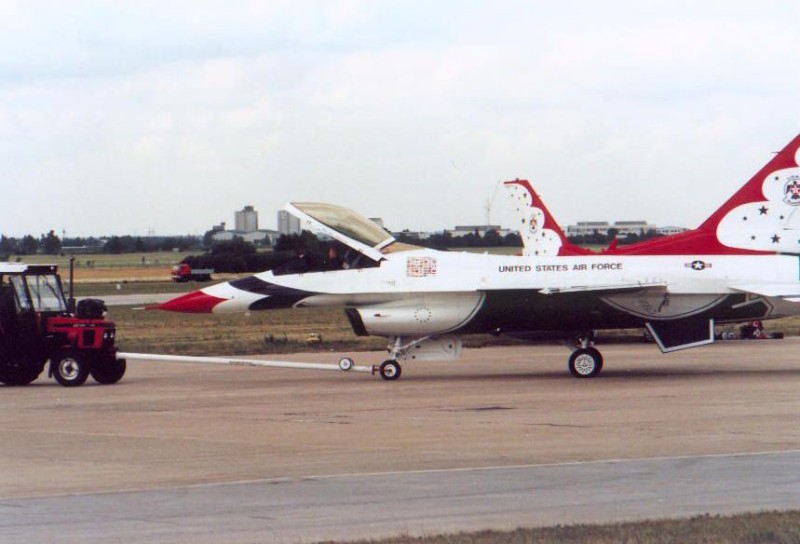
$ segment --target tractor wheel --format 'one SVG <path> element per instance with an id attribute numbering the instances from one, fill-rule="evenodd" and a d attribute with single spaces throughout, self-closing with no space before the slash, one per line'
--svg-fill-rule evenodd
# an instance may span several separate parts
<path id="1" fill-rule="evenodd" d="M 0 368 L 0 382 L 10 386 L 15 386 L 28 385 L 37 379 L 43 370 L 43 366 L 28 367 L 13 365 L 5 365 Z"/>
<path id="2" fill-rule="evenodd" d="M 126 359 L 117 359 L 112 356 L 110 357 L 104 357 L 95 362 L 90 372 L 95 381 L 101 384 L 115 384 L 123 377 L 126 371 Z"/>
<path id="3" fill-rule="evenodd" d="M 82 385 L 88 379 L 90 368 L 90 358 L 85 354 L 78 350 L 61 350 L 52 361 L 52 372 L 54 377 L 59 384 L 68 387 L 73 387 Z"/>
<path id="4" fill-rule="evenodd" d="M 14 386 L 27 385 L 36 380 L 39 376 L 44 368 L 45 361 L 35 361 L 27 363 L 20 363 L 19 361 L 6 358 L 0 358 L 0 382 L 10 386 Z"/>

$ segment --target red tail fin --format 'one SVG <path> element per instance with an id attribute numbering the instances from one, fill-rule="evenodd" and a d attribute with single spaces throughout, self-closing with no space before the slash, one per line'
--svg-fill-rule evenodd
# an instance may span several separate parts
<path id="1" fill-rule="evenodd" d="M 634 255 L 733 254 L 800 253 L 800 139 L 799 134 L 706 220 L 697 229 L 671 236 L 616 248 L 612 253 Z"/>
<path id="2" fill-rule="evenodd" d="M 527 180 L 517 179 L 503 183 L 511 192 L 512 201 L 518 218 L 519 231 L 523 241 L 525 255 L 548 256 L 565 256 L 593 254 L 590 250 L 576 246 L 568 241 L 564 233 L 540 198 Z"/>

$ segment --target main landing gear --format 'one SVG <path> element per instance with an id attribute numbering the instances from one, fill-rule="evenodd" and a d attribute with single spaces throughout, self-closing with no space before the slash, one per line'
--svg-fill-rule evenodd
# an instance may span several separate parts
<path id="1" fill-rule="evenodd" d="M 588 335 L 578 339 L 580 347 L 576 348 L 569 346 L 573 351 L 568 360 L 568 367 L 571 374 L 577 378 L 591 378 L 597 376 L 601 371 L 603 367 L 603 357 L 599 350 L 591 345 L 591 337 Z"/>
<path id="2" fill-rule="evenodd" d="M 373 367 L 373 375 L 376 371 L 383 379 L 389 381 L 394 381 L 399 379 L 401 375 L 402 369 L 397 359 L 406 359 L 409 355 L 409 350 L 420 347 L 432 338 L 428 336 L 413 338 L 399 336 L 395 336 L 390 338 L 389 344 L 387 348 L 390 357 L 379 365 Z M 459 342 L 457 351 L 461 349 Z M 416 358 L 415 354 L 412 358 Z"/>

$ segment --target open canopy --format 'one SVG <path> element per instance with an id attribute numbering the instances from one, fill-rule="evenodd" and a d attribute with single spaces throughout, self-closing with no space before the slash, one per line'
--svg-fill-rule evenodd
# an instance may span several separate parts
<path id="1" fill-rule="evenodd" d="M 395 241 L 391 234 L 374 222 L 347 208 L 325 203 L 291 203 L 286 205 L 285 209 L 290 213 L 301 220 L 303 228 L 328 235 L 376 261 L 380 261 L 383 257 L 380 250 Z"/>

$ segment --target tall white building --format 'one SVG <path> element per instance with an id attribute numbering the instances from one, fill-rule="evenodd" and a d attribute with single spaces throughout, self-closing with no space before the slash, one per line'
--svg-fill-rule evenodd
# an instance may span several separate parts
<path id="1" fill-rule="evenodd" d="M 279 210 L 277 213 L 277 230 L 280 235 L 285 235 L 300 234 L 301 231 L 300 220 L 284 210 Z"/>
<path id="2" fill-rule="evenodd" d="M 277 237 L 277 232 L 258 228 L 258 215 L 253 206 L 247 205 L 242 210 L 234 212 L 235 226 L 234 230 L 225 230 L 225 223 L 223 222 L 212 227 L 212 238 L 214 242 L 230 241 L 237 238 L 256 245 L 268 246 L 272 244 Z"/>
<path id="3" fill-rule="evenodd" d="M 258 230 L 258 213 L 255 211 L 253 206 L 245 206 L 243 210 L 235 212 L 235 230 L 244 233 L 254 232 Z"/>

